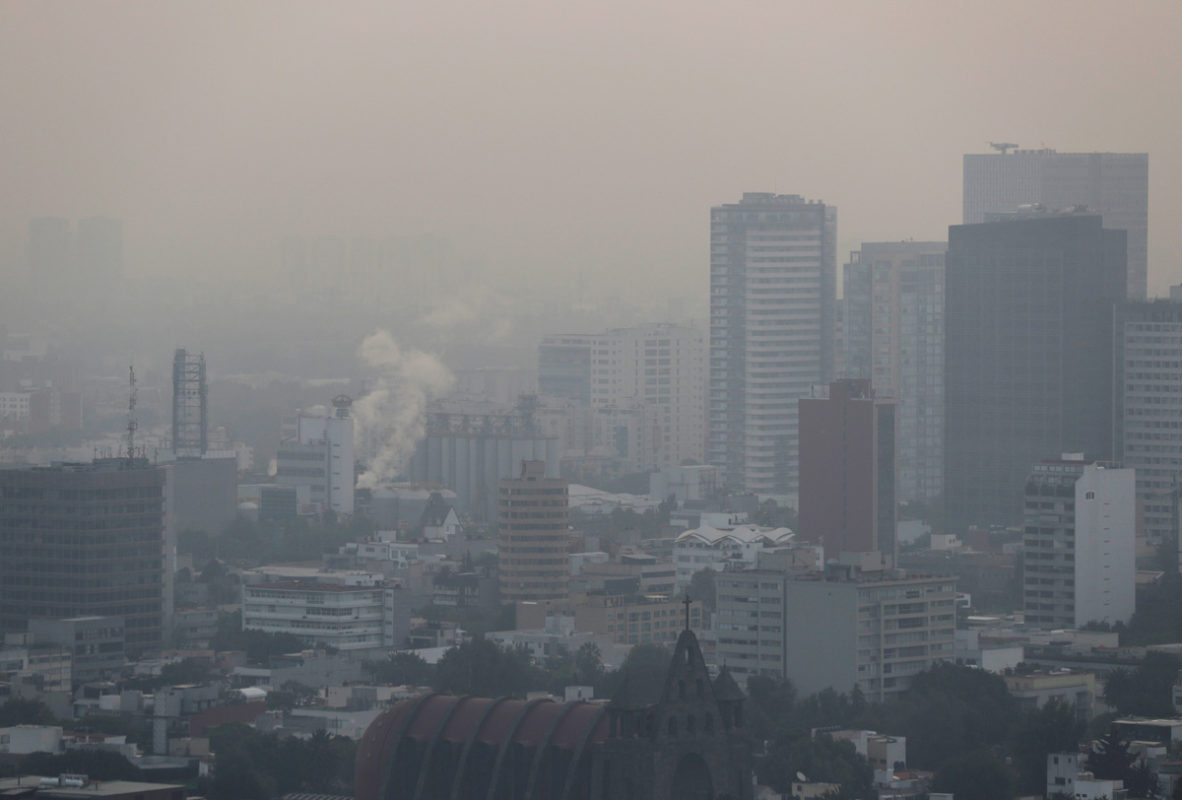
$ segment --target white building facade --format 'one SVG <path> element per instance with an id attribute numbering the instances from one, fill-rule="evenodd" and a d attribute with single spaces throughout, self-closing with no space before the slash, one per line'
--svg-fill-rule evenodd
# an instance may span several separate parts
<path id="1" fill-rule="evenodd" d="M 1128 623 L 1135 608 L 1135 539 L 1136 517 L 1135 475 L 1132 469 L 1108 468 L 1069 453 L 1062 459 L 1043 462 L 1035 467 L 1026 484 L 1023 545 L 1023 593 L 1026 624 L 1044 628 L 1079 628 L 1090 622 Z"/>
<path id="2" fill-rule="evenodd" d="M 350 413 L 351 399 L 341 396 L 333 399 L 333 409 L 315 408 L 284 421 L 284 439 L 278 451 L 276 483 L 283 486 L 308 487 L 312 508 L 306 510 L 314 514 L 329 510 L 337 514 L 350 515 L 354 512 L 355 464 L 354 423 Z"/>
<path id="3" fill-rule="evenodd" d="M 728 488 L 794 497 L 797 490 L 798 399 L 808 396 L 812 385 L 828 382 L 833 373 L 836 302 L 836 208 L 791 194 L 745 193 L 740 202 L 714 207 L 711 211 L 710 260 L 710 355 L 707 463 L 721 467 Z"/>
<path id="4" fill-rule="evenodd" d="M 716 572 L 756 567 L 761 552 L 794 543 L 795 535 L 789 528 L 773 528 L 749 524 L 743 524 L 717 528 L 704 524 L 698 528 L 686 531 L 676 537 L 673 547 L 673 554 L 676 571 L 675 587 L 678 592 L 689 585 L 694 574 L 704 569 L 710 569 Z"/>

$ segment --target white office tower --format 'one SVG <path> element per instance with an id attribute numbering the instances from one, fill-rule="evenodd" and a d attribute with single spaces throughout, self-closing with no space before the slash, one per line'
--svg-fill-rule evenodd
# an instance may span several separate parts
<path id="1" fill-rule="evenodd" d="M 286 486 L 307 487 L 307 506 L 300 512 L 321 513 L 328 509 L 338 514 L 351 515 L 354 511 L 355 460 L 354 441 L 354 424 L 350 412 L 352 400 L 343 394 L 333 399 L 331 411 L 319 406 L 285 421 L 284 434 L 277 456 L 276 484 Z"/>
<path id="2" fill-rule="evenodd" d="M 1045 461 L 1035 466 L 1026 483 L 1023 548 L 1023 585 L 1025 622 L 1044 629 L 1079 628 L 1091 622 L 1128 623 L 1134 610 L 1135 578 L 1135 470 L 1124 468 L 1108 468 L 1074 454 L 1065 454 L 1062 459 Z"/>
<path id="3" fill-rule="evenodd" d="M 1148 153 L 1061 153 L 1048 149 L 1008 151 L 1018 145 L 995 145 L 996 154 L 965 154 L 964 159 L 964 224 L 986 223 L 988 214 L 1013 213 L 1020 205 L 1041 204 L 1051 211 L 1081 205 L 1101 214 L 1104 228 L 1126 230 L 1128 259 L 1127 295 L 1130 299 L 1143 300 L 1147 293 L 1148 194 Z"/>
<path id="4" fill-rule="evenodd" d="M 710 293 L 711 309 L 708 442 L 707 462 L 721 467 L 728 488 L 787 496 L 793 502 L 797 491 L 797 403 L 815 384 L 828 382 L 832 375 L 836 281 L 836 208 L 793 195 L 745 193 L 740 202 L 716 206 L 711 211 Z"/>
<path id="5" fill-rule="evenodd" d="M 870 379 L 877 396 L 896 400 L 897 494 L 901 501 L 929 501 L 941 494 L 943 482 L 944 372 L 944 262 L 947 242 L 864 243 L 861 250 L 853 252 L 843 271 L 843 377 Z"/>

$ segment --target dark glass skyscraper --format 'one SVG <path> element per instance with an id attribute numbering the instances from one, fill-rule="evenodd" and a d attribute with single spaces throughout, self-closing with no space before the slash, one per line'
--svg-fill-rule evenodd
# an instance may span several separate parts
<path id="1" fill-rule="evenodd" d="M 1113 389 L 1113 307 L 1125 297 L 1127 274 L 1127 238 L 1124 230 L 1105 230 L 1098 214 L 1024 214 L 1001 221 L 951 227 L 946 265 L 945 355 L 946 417 L 944 490 L 947 531 L 957 533 L 972 525 L 1017 525 L 1022 521 L 1024 483 L 1033 465 L 1049 455 L 1074 451 L 1096 460 L 1112 459 Z"/>
<path id="2" fill-rule="evenodd" d="M 46 467 L 0 469 L 0 627 L 5 632 L 25 631 L 31 619 L 64 619 L 96 615 L 123 618 L 127 651 L 133 656 L 158 650 L 162 643 L 165 548 L 164 527 L 165 469 L 149 466 L 146 460 L 104 459 L 88 464 L 62 464 Z"/>

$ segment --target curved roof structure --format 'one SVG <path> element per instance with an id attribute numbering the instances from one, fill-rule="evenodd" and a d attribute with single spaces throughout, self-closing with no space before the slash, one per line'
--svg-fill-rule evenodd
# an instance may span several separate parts
<path id="1" fill-rule="evenodd" d="M 749 524 L 738 525 L 732 528 L 720 529 L 704 524 L 698 528 L 685 531 L 676 537 L 676 543 L 698 541 L 708 546 L 714 547 L 730 544 L 748 545 L 757 543 L 769 546 L 788 544 L 794 540 L 795 533 L 786 527 L 773 528 Z"/>
<path id="2" fill-rule="evenodd" d="M 541 772 L 554 770 L 555 752 L 566 753 L 564 771 L 573 775 L 578 762 L 586 756 L 588 746 L 606 740 L 609 727 L 607 713 L 603 705 L 583 702 L 560 703 L 545 699 L 529 701 L 512 698 L 488 698 L 433 694 L 401 701 L 380 714 L 368 728 L 358 747 L 354 788 L 356 800 L 392 800 L 464 798 L 471 794 L 464 788 L 471 783 L 496 787 L 511 766 L 505 754 L 512 748 L 515 761 L 524 750 L 531 766 L 526 780 L 535 781 Z M 470 773 L 481 772 L 475 781 Z"/>

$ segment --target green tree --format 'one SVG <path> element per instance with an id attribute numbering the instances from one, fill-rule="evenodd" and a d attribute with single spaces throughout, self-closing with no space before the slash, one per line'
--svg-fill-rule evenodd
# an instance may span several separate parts
<path id="1" fill-rule="evenodd" d="M 872 706 L 857 721 L 860 726 L 908 737 L 908 763 L 920 769 L 938 769 L 940 765 L 956 756 L 996 747 L 1005 742 L 1018 718 L 1018 707 L 1001 677 L 976 669 L 943 663 L 917 675 L 903 698 L 881 706 Z"/>
<path id="2" fill-rule="evenodd" d="M 9 727 L 17 725 L 53 725 L 57 722 L 51 710 L 42 701 L 14 697 L 5 701 L 0 707 L 0 727 Z"/>
<path id="3" fill-rule="evenodd" d="M 796 701 L 796 689 L 789 680 L 762 675 L 750 676 L 747 685 L 748 700 L 745 706 L 745 728 L 755 744 L 760 745 L 764 741 L 786 738 L 789 732 L 788 726 Z"/>
<path id="4" fill-rule="evenodd" d="M 777 742 L 770 746 L 766 755 L 757 762 L 756 770 L 759 781 L 783 793 L 788 793 L 798 771 L 802 773 L 811 781 L 838 783 L 840 787 L 833 800 L 855 800 L 874 796 L 873 783 L 873 771 L 868 762 L 856 752 L 854 745 L 848 741 L 837 741 L 826 735 L 814 737 L 806 734 Z"/>
<path id="5" fill-rule="evenodd" d="M 394 652 L 385 659 L 374 662 L 366 662 L 365 667 L 375 682 L 384 685 L 398 686 L 405 685 L 417 686 L 430 684 L 435 670 L 415 653 L 405 652 Z"/>
<path id="6" fill-rule="evenodd" d="M 1107 780 L 1125 780 L 1129 774 L 1136 758 L 1135 754 L 1129 752 L 1127 745 L 1122 742 L 1113 730 L 1106 735 L 1093 742 L 1087 761 L 1087 767 L 1097 778 Z"/>
<path id="7" fill-rule="evenodd" d="M 672 655 L 663 645 L 651 644 L 633 645 L 620 669 L 605 674 L 600 684 L 596 686 L 596 696 L 610 698 L 617 690 L 627 673 L 630 689 L 645 702 L 654 703 L 660 700 Z"/>
<path id="8" fill-rule="evenodd" d="M 1053 699 L 1041 708 L 1028 711 L 1020 720 L 1011 739 L 1010 748 L 1018 774 L 1018 791 L 1027 794 L 1042 793 L 1046 785 L 1046 757 L 1050 753 L 1076 751 L 1086 725 L 1079 719 L 1074 706 Z"/>
<path id="9" fill-rule="evenodd" d="M 544 684 L 545 678 L 531 663 L 529 656 L 522 651 L 501 647 L 492 641 L 481 637 L 474 638 L 445 652 L 436 665 L 433 685 L 436 691 L 489 697 L 508 696 L 523 696 L 528 691 Z"/>
<path id="10" fill-rule="evenodd" d="M 1182 663 L 1177 657 L 1167 653 L 1150 652 L 1133 671 L 1121 668 L 1112 671 L 1107 678 L 1105 688 L 1105 701 L 1123 715 L 1156 716 L 1168 716 L 1174 713 L 1172 697 L 1173 685 Z"/>
<path id="11" fill-rule="evenodd" d="M 717 595 L 714 569 L 706 568 L 693 574 L 687 593 L 691 600 L 698 601 L 702 603 L 708 611 L 715 612 Z"/>
<path id="12" fill-rule="evenodd" d="M 169 686 L 204 683 L 210 676 L 210 665 L 205 659 L 187 658 L 178 662 L 166 664 L 161 669 L 161 685 Z"/>
<path id="13" fill-rule="evenodd" d="M 1160 797 L 1160 792 L 1156 773 L 1144 760 L 1138 760 L 1130 769 L 1123 780 L 1129 796 L 1149 800 Z"/>
<path id="14" fill-rule="evenodd" d="M 1175 573 L 1164 575 L 1162 581 L 1138 591 L 1138 601 L 1127 630 L 1121 638 L 1120 643 L 1127 646 L 1142 646 L 1182 641 L 1182 576 Z"/>
<path id="15" fill-rule="evenodd" d="M 932 786 L 933 791 L 953 793 L 957 800 L 1006 800 L 1013 797 L 1013 786 L 1011 776 L 1005 765 L 1000 759 L 986 751 L 976 751 L 965 754 L 953 756 L 944 761 L 936 772 Z"/>
<path id="16" fill-rule="evenodd" d="M 65 772 L 83 774 L 98 780 L 142 780 L 142 772 L 127 759 L 118 753 L 95 750 L 69 750 L 60 754 L 54 754 L 42 752 L 27 755 L 21 761 L 20 770 L 24 774 L 55 776 Z"/>
<path id="17" fill-rule="evenodd" d="M 576 684 L 596 686 L 602 680 L 604 673 L 601 650 L 592 641 L 583 644 L 575 654 L 574 660 Z"/>

